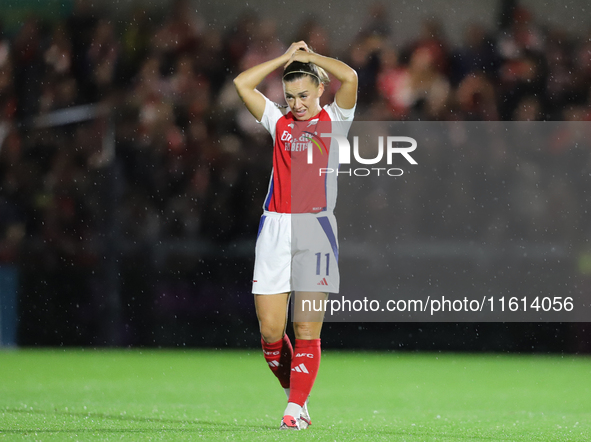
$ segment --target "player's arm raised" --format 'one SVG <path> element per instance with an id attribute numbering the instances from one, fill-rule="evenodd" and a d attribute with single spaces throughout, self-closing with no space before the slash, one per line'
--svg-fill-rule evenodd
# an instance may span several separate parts
<path id="1" fill-rule="evenodd" d="M 293 53 L 297 51 L 302 52 L 307 52 L 308 48 L 305 42 L 301 41 L 292 44 L 284 54 L 276 58 L 252 67 L 238 75 L 234 80 L 234 84 L 239 95 L 247 108 L 256 119 L 260 121 L 263 115 L 265 108 L 265 100 L 262 94 L 256 88 L 261 81 L 268 75 L 276 69 L 286 64 L 291 58 Z"/>
<path id="2" fill-rule="evenodd" d="M 336 104 L 343 109 L 350 109 L 354 107 L 357 101 L 357 96 L 358 80 L 356 71 L 346 64 L 336 59 L 311 52 L 297 51 L 291 57 L 286 66 L 295 61 L 300 61 L 305 63 L 312 62 L 337 78 L 342 83 L 335 96 Z"/>

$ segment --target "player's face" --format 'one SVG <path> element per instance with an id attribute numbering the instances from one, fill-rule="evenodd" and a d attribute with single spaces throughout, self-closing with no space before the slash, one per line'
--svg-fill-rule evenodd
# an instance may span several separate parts
<path id="1" fill-rule="evenodd" d="M 298 79 L 287 82 L 283 82 L 285 98 L 293 114 L 297 120 L 307 120 L 313 117 L 319 113 L 321 109 L 320 104 L 320 98 L 324 90 L 324 85 L 321 83 L 317 86 L 310 76 L 306 75 Z"/>

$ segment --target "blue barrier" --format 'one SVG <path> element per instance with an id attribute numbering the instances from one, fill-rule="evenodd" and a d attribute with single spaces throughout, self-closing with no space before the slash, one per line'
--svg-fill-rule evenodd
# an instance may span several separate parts
<path id="1" fill-rule="evenodd" d="M 13 265 L 0 265 L 0 347 L 5 346 L 16 346 L 17 311 L 18 268 Z"/>

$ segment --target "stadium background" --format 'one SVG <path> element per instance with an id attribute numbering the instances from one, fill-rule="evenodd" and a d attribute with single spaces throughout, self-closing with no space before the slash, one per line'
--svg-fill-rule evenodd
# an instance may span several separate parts
<path id="1" fill-rule="evenodd" d="M 0 53 L 0 282 L 2 343 L 26 346 L 132 346 L 257 347 L 259 338 L 249 287 L 254 239 L 271 162 L 268 138 L 247 114 L 234 91 L 230 80 L 242 69 L 282 53 L 291 40 L 304 39 L 320 52 L 340 57 L 358 70 L 360 85 L 358 120 L 590 120 L 591 62 L 590 25 L 583 1 L 554 5 L 538 2 L 446 2 L 424 1 L 419 9 L 408 4 L 362 6 L 350 1 L 322 5 L 306 0 L 296 14 L 291 3 L 278 3 L 270 12 L 263 2 L 240 3 L 168 2 L 162 0 L 148 4 L 104 2 L 3 2 Z M 557 244 L 569 252 L 553 258 L 557 269 L 580 291 L 590 283 L 588 193 L 589 151 L 565 145 L 546 151 L 511 151 L 524 172 L 518 180 L 507 168 L 511 209 L 492 206 L 470 221 L 460 217 L 441 223 L 429 221 L 433 207 L 414 206 L 411 199 L 401 199 L 397 209 L 406 216 L 391 219 L 406 234 L 406 246 L 434 237 L 446 239 L 452 255 L 454 241 L 524 241 L 530 244 Z M 583 324 L 325 324 L 323 345 L 333 348 L 591 352 L 591 331 Z M 466 208 L 482 189 L 432 186 L 435 200 Z M 460 171 L 462 182 L 471 182 L 496 152 L 470 152 L 470 166 Z M 47 116 L 63 108 L 73 108 L 72 119 L 95 113 L 97 118 L 49 128 Z M 517 275 L 537 267 L 539 258 L 531 255 L 511 266 Z M 261 86 L 272 99 L 283 100 L 277 77 Z M 543 196 L 535 209 L 526 209 L 532 185 Z M 430 260 L 424 274 L 437 271 L 449 257 Z M 496 230 L 492 238 L 486 220 L 498 219 L 508 227 Z M 551 165 L 562 171 L 558 178 L 543 173 Z M 516 276 L 508 292 L 520 292 L 520 278 Z M 446 160 L 453 165 L 454 155 L 465 157 L 466 152 L 450 152 Z M 114 136 L 115 153 L 109 149 L 111 132 Z M 99 107 L 78 107 L 99 102 Z"/>

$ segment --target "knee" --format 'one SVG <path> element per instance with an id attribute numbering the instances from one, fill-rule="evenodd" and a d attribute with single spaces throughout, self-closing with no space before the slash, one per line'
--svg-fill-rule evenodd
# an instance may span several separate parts
<path id="1" fill-rule="evenodd" d="M 268 343 L 272 343 L 277 341 L 283 338 L 284 333 L 285 329 L 285 325 L 283 321 L 279 321 L 271 319 L 267 319 L 261 318 L 259 322 L 260 324 L 260 332 L 262 337 L 264 341 Z"/>
<path id="2" fill-rule="evenodd" d="M 316 339 L 320 338 L 322 323 L 310 322 L 294 322 L 294 333 L 296 338 L 306 340 Z"/>

